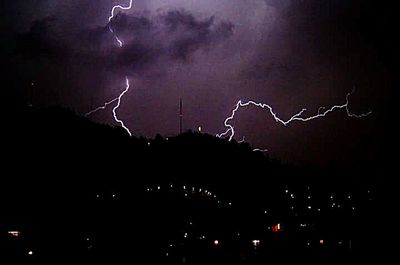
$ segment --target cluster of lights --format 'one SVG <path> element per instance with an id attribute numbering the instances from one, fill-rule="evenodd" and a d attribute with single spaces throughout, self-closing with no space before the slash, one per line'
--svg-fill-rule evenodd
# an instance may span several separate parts
<path id="1" fill-rule="evenodd" d="M 187 197 L 190 195 L 194 195 L 199 196 L 199 195 L 208 199 L 212 199 L 216 201 L 218 204 L 222 204 L 230 207 L 232 206 L 232 202 L 228 201 L 227 202 L 223 201 L 213 192 L 206 188 L 201 188 L 193 186 L 185 185 L 180 186 L 178 185 L 170 184 L 166 187 L 161 187 L 163 186 L 159 185 L 151 187 L 147 187 L 145 190 L 148 192 L 155 192 L 159 191 L 176 192 L 183 193 L 184 196 Z"/>
<path id="2" fill-rule="evenodd" d="M 349 193 L 345 194 L 339 196 L 338 194 L 330 193 L 328 196 L 328 208 L 333 209 L 339 209 L 337 210 L 344 209 L 350 209 L 354 213 L 356 209 L 356 206 L 352 203 L 353 199 L 353 195 Z M 312 197 L 310 193 L 310 188 L 311 187 L 307 186 L 307 190 L 304 196 L 299 197 L 303 197 L 306 202 L 306 205 L 304 206 L 306 210 L 311 211 L 321 212 L 321 208 L 317 207 L 316 206 L 311 204 L 312 200 Z M 285 188 L 284 190 L 284 194 L 285 194 L 289 202 L 289 209 L 293 212 L 295 209 L 294 205 L 294 200 L 299 196 L 292 192 L 291 192 L 289 188 Z M 343 197 L 343 201 L 338 200 L 339 197 Z M 366 192 L 369 194 L 372 192 L 370 190 Z M 297 213 L 294 215 L 297 216 Z"/>

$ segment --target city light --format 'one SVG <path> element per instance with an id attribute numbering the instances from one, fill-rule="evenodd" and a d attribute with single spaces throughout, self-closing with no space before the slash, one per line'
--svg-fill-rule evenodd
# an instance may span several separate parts
<path id="1" fill-rule="evenodd" d="M 260 240 L 253 240 L 252 243 L 255 248 L 259 246 L 260 244 Z"/>
<path id="2" fill-rule="evenodd" d="M 19 237 L 21 233 L 20 231 L 8 231 L 8 234 L 14 237 Z"/>

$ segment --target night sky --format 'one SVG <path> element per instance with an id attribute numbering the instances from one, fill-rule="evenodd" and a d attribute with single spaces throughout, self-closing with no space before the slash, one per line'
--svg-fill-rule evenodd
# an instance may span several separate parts
<path id="1" fill-rule="evenodd" d="M 344 111 L 337 111 L 322 119 L 306 123 L 294 123 L 287 127 L 277 124 L 267 112 L 253 108 L 241 109 L 234 121 L 237 141 L 243 137 L 256 148 L 267 148 L 272 157 L 295 163 L 316 163 L 374 161 L 381 155 L 384 135 L 387 129 L 389 95 L 392 85 L 392 72 L 393 30 L 391 7 L 377 1 L 361 0 L 135 0 L 132 10 L 123 12 L 112 20 L 111 25 L 124 44 L 120 49 L 108 27 L 109 10 L 116 4 L 128 4 L 127 0 L 14 0 L 2 2 L 0 17 L 2 36 L 1 50 L 3 79 L 12 95 L 11 101 L 27 103 L 31 101 L 37 107 L 56 105 L 70 108 L 82 115 L 116 97 L 124 88 L 125 76 L 129 77 L 132 89 L 124 96 L 118 114 L 134 135 L 152 137 L 157 133 L 168 136 L 179 133 L 179 99 L 182 98 L 184 107 L 184 128 L 195 130 L 200 125 L 205 133 L 216 134 L 226 130 L 223 123 L 239 99 L 269 103 L 281 118 L 286 119 L 305 107 L 309 110 L 304 114 L 315 114 L 319 107 L 345 103 L 347 93 L 356 88 L 356 92 L 350 97 L 350 110 L 355 113 L 374 112 L 368 117 L 359 120 L 348 117 Z M 91 120 L 116 126 L 110 107 L 90 116 Z"/>

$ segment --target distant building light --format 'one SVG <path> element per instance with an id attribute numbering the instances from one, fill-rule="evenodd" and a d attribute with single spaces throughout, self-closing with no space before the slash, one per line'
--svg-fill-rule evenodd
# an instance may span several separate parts
<path id="1" fill-rule="evenodd" d="M 95 196 L 98 198 L 100 198 L 100 195 L 98 194 Z"/>
<path id="2" fill-rule="evenodd" d="M 311 196 L 306 197 L 309 199 L 311 199 Z"/>
<path id="3" fill-rule="evenodd" d="M 159 190 L 162 188 L 159 186 L 156 188 Z"/>
<path id="4" fill-rule="evenodd" d="M 202 127 L 200 125 L 198 128 L 199 133 L 200 132 L 202 132 Z"/>
<path id="5" fill-rule="evenodd" d="M 232 206 L 232 203 L 230 202 L 227 204 L 230 206 Z"/>
<path id="6" fill-rule="evenodd" d="M 289 196 L 293 199 L 295 198 L 295 195 L 293 193 Z"/>
<path id="7" fill-rule="evenodd" d="M 183 189 L 186 190 L 186 186 L 184 184 Z"/>
<path id="8" fill-rule="evenodd" d="M 113 194 L 112 197 L 115 198 L 116 196 L 116 194 Z"/>
<path id="9" fill-rule="evenodd" d="M 289 193 L 289 190 L 287 189 L 286 188 L 285 193 Z"/>
<path id="10" fill-rule="evenodd" d="M 310 205 L 307 207 L 310 211 L 312 208 L 312 206 Z"/>
<path id="11" fill-rule="evenodd" d="M 187 235 L 189 234 L 185 233 L 184 236 L 184 238 L 187 238 Z"/>
<path id="12" fill-rule="evenodd" d="M 33 251 L 31 250 L 29 250 L 28 253 L 29 256 L 32 256 L 33 255 Z"/>
<path id="13" fill-rule="evenodd" d="M 217 245 L 215 246 L 219 245 L 219 240 L 214 240 L 213 244 L 214 242 L 214 245 Z"/>
<path id="14" fill-rule="evenodd" d="M 322 245 L 324 244 L 324 240 L 322 239 L 318 242 Z"/>
<path id="15" fill-rule="evenodd" d="M 149 147 L 151 144 L 150 142 L 147 143 Z"/>
<path id="16" fill-rule="evenodd" d="M 260 240 L 253 240 L 252 243 L 254 247 L 258 247 L 260 244 Z"/>
<path id="17" fill-rule="evenodd" d="M 8 231 L 8 234 L 12 236 L 13 237 L 19 237 L 21 233 L 20 231 Z"/>

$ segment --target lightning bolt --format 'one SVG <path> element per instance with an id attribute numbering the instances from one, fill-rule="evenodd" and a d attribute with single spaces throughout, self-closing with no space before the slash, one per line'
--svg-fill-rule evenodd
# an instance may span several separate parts
<path id="1" fill-rule="evenodd" d="M 108 105 L 113 104 L 111 103 L 117 102 L 117 104 L 113 109 L 112 111 L 113 115 L 115 121 L 121 125 L 123 129 L 125 129 L 130 136 L 132 136 L 132 134 L 128 127 L 126 127 L 126 126 L 122 120 L 118 118 L 117 111 L 118 108 L 120 107 L 121 101 L 124 95 L 129 91 L 130 87 L 130 85 L 128 77 L 127 76 L 125 77 L 126 81 L 126 87 L 121 93 L 119 96 L 107 102 L 102 106 L 98 107 L 93 110 L 92 110 L 85 114 L 85 116 L 89 116 L 94 113 L 98 111 L 106 109 Z M 133 0 L 130 0 L 128 6 L 115 5 L 112 9 L 108 20 L 110 23 L 115 16 L 115 13 L 117 9 L 125 10 L 129 10 L 131 9 L 133 4 Z M 110 31 L 114 36 L 117 42 L 119 47 L 121 48 L 123 47 L 123 43 L 121 39 L 116 35 L 110 24 L 109 25 L 108 27 Z"/>
<path id="2" fill-rule="evenodd" d="M 130 0 L 129 5 L 126 7 L 119 5 L 117 5 L 112 8 L 110 17 L 108 19 L 110 23 L 115 16 L 115 11 L 118 9 L 125 10 L 129 10 L 131 9 L 133 4 L 133 0 Z M 118 43 L 119 47 L 123 47 L 123 43 L 121 39 L 114 33 L 114 31 L 110 25 L 109 28 L 109 29 L 111 33 L 113 33 L 115 38 Z"/>
<path id="3" fill-rule="evenodd" d="M 115 121 L 121 124 L 122 128 L 123 128 L 127 131 L 130 136 L 132 136 L 132 134 L 129 129 L 125 126 L 124 122 L 117 117 L 117 115 L 116 111 L 120 106 L 121 100 L 124 95 L 124 94 L 128 92 L 130 87 L 129 80 L 126 76 L 126 87 L 124 91 L 120 94 L 117 100 L 118 100 L 117 104 L 112 110 Z"/>
<path id="4" fill-rule="evenodd" d="M 267 104 L 263 103 L 258 103 L 252 100 L 245 102 L 241 100 L 238 101 L 235 107 L 232 111 L 230 116 L 225 119 L 224 124 L 227 129 L 225 132 L 215 135 L 220 138 L 228 137 L 229 141 L 231 141 L 235 135 L 235 131 L 234 126 L 229 122 L 234 119 L 236 114 L 239 109 L 245 107 L 250 106 L 254 106 L 263 109 L 267 109 L 277 123 L 287 126 L 294 121 L 305 122 L 324 117 L 330 113 L 336 110 L 345 109 L 348 117 L 357 118 L 362 118 L 369 115 L 373 112 L 371 111 L 360 115 L 351 113 L 349 106 L 349 99 L 354 90 L 347 94 L 345 103 L 341 105 L 335 105 L 328 109 L 324 107 L 320 107 L 317 114 L 312 116 L 306 117 L 302 117 L 303 113 L 307 110 L 305 108 L 300 111 L 291 117 L 286 121 L 278 117 L 271 106 Z M 258 149 L 254 151 L 265 151 Z"/>

